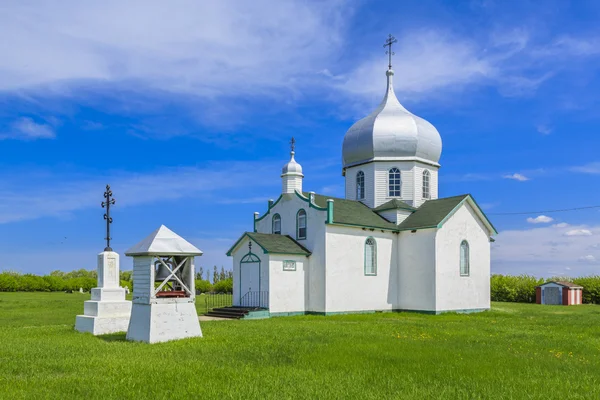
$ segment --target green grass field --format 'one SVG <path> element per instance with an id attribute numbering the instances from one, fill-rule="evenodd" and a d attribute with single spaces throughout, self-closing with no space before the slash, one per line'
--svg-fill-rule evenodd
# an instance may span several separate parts
<path id="1" fill-rule="evenodd" d="M 86 295 L 55 293 L 0 293 L 0 398 L 112 399 L 257 398 L 350 398 L 373 399 L 408 398 L 422 399 L 529 398 L 600 398 L 600 306 L 566 307 L 495 303 L 491 312 L 468 315 L 424 315 L 409 313 L 382 313 L 362 315 L 285 317 L 260 320 L 202 322 L 205 337 L 152 345 L 126 342 L 124 333 L 98 337 L 73 331 L 75 315 L 82 313 Z"/>

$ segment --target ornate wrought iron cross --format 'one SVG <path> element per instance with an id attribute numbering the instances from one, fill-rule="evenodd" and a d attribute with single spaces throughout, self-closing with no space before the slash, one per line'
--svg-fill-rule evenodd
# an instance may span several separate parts
<path id="1" fill-rule="evenodd" d="M 389 56 L 389 63 L 388 67 L 390 71 L 392 68 L 392 64 L 391 59 L 392 55 L 396 55 L 395 54 L 392 50 L 392 44 L 397 42 L 397 39 L 390 34 L 389 35 L 383 47 L 387 47 L 389 48 L 386 52 Z"/>
<path id="2" fill-rule="evenodd" d="M 112 196 L 112 192 L 108 184 L 104 193 L 104 197 L 106 201 L 101 203 L 103 209 L 106 207 L 106 213 L 104 214 L 104 218 L 106 221 L 106 236 L 105 240 L 107 241 L 107 245 L 104 251 L 112 251 L 110 244 L 111 237 L 110 236 L 110 224 L 113 222 L 112 217 L 110 217 L 110 206 L 115 204 L 115 200 Z"/>
<path id="3" fill-rule="evenodd" d="M 295 145 L 296 141 L 295 141 L 294 137 L 292 137 L 290 143 L 291 147 L 291 151 L 294 152 L 295 152 Z"/>

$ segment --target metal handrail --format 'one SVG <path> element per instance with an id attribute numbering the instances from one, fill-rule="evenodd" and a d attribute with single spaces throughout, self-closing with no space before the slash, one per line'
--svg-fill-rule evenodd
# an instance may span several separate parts
<path id="1" fill-rule="evenodd" d="M 243 307 L 252 307 L 269 308 L 269 291 L 248 291 L 240 300 L 239 305 Z"/>

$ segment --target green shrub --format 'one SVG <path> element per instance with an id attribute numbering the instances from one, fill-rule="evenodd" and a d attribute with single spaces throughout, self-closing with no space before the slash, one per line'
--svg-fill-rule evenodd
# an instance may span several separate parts
<path id="1" fill-rule="evenodd" d="M 124 288 L 127 287 L 129 288 L 131 294 L 132 291 L 133 293 L 133 282 L 129 280 L 130 281 L 125 280 L 121 280 L 120 282 L 120 286 Z"/>
<path id="2" fill-rule="evenodd" d="M 19 283 L 18 281 L 19 275 L 11 272 L 6 271 L 0 273 L 0 292 L 13 292 L 19 290 Z"/>
<path id="3" fill-rule="evenodd" d="M 207 293 L 212 291 L 213 290 L 213 286 L 212 285 L 209 281 L 200 279 L 196 279 L 195 282 L 195 288 L 196 290 L 201 292 L 202 293 Z"/>
<path id="4" fill-rule="evenodd" d="M 233 281 L 232 277 L 227 279 L 223 280 L 217 282 L 213 287 L 213 292 L 216 293 L 232 293 L 233 289 Z"/>

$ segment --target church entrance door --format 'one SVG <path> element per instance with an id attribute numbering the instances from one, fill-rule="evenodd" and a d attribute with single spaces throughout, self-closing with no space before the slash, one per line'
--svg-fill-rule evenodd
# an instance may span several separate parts
<path id="1" fill-rule="evenodd" d="M 240 293 L 241 296 L 240 305 L 247 307 L 260 307 L 260 292 L 262 289 L 260 283 L 260 263 L 243 263 L 241 266 Z"/>

